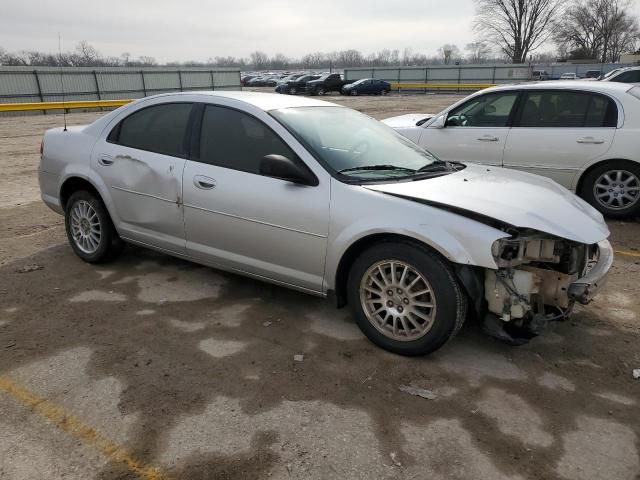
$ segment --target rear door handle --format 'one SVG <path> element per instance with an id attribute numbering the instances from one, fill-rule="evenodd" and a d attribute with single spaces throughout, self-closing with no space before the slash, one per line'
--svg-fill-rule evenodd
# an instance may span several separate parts
<path id="1" fill-rule="evenodd" d="M 98 162 L 101 165 L 105 166 L 109 166 L 113 165 L 114 161 L 113 157 L 107 155 L 103 155 L 99 157 Z"/>
<path id="2" fill-rule="evenodd" d="M 499 138 L 494 136 L 488 135 L 484 135 L 484 136 L 477 138 L 477 140 L 487 142 L 496 142 L 500 139 Z"/>
<path id="3" fill-rule="evenodd" d="M 200 189 L 205 190 L 209 190 L 213 189 L 216 185 L 215 180 L 209 177 L 200 175 L 195 175 L 193 181 L 195 186 Z"/>
<path id="4" fill-rule="evenodd" d="M 577 143 L 584 144 L 603 144 L 605 140 L 599 139 L 597 139 L 593 137 L 582 137 L 577 140 Z"/>

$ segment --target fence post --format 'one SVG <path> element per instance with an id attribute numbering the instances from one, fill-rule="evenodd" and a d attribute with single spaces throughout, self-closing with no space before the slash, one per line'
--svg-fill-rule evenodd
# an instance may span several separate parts
<path id="1" fill-rule="evenodd" d="M 496 84 L 496 70 L 497 68 L 494 64 L 492 78 L 492 83 L 495 84 Z"/>
<path id="2" fill-rule="evenodd" d="M 460 90 L 461 72 L 462 67 L 460 66 L 459 65 L 458 72 L 458 87 L 457 91 L 459 94 Z"/>
<path id="3" fill-rule="evenodd" d="M 100 91 L 98 79 L 96 70 L 93 70 L 93 75 L 95 84 L 96 92 L 99 101 L 100 100 L 102 99 L 101 95 L 101 91 Z"/>
<path id="4" fill-rule="evenodd" d="M 147 96 L 147 92 L 145 78 L 144 72 L 142 69 L 140 72 L 142 82 L 144 98 L 145 97 Z"/>
<path id="5" fill-rule="evenodd" d="M 215 91 L 214 73 L 213 70 L 210 70 L 211 82 L 211 90 L 214 91 Z"/>
<path id="6" fill-rule="evenodd" d="M 178 71 L 178 75 L 180 91 L 182 92 L 183 90 L 182 73 L 179 69 Z"/>
<path id="7" fill-rule="evenodd" d="M 35 78 L 38 91 L 38 95 L 40 99 L 41 102 L 45 102 L 44 101 L 40 80 L 38 73 L 38 72 L 35 68 L 33 71 Z M 43 114 L 46 115 L 48 111 L 44 110 L 43 109 Z"/>
<path id="8" fill-rule="evenodd" d="M 425 82 L 424 80 L 425 86 L 424 91 L 425 95 L 427 93 L 428 75 L 428 67 L 425 67 Z"/>

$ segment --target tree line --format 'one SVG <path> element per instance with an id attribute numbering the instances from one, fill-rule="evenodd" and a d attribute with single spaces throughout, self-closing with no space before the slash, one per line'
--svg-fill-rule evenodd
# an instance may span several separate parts
<path id="1" fill-rule="evenodd" d="M 452 43 L 442 45 L 435 54 L 427 55 L 406 47 L 401 51 L 397 49 L 385 49 L 368 54 L 352 49 L 329 52 L 313 52 L 296 59 L 280 53 L 271 56 L 261 51 L 254 51 L 248 57 L 216 56 L 202 62 L 197 61 L 167 62 L 165 66 L 190 66 L 235 67 L 242 69 L 271 70 L 401 66 L 418 66 L 430 64 L 496 63 L 509 62 L 513 63 L 544 62 L 572 59 L 582 59 L 600 62 L 618 62 L 622 53 L 638 51 L 640 43 L 640 26 L 637 19 L 630 12 L 634 0 L 475 0 L 476 10 L 474 29 L 478 39 L 465 45 L 463 49 Z M 35 51 L 7 52 L 0 47 L 0 65 L 15 66 L 60 66 L 83 67 L 117 66 L 142 67 L 159 65 L 153 57 L 145 56 L 134 57 L 126 51 L 118 57 L 103 56 L 88 41 L 81 41 L 72 52 L 50 53 Z M 538 53 L 542 48 L 555 45 L 557 50 Z"/>

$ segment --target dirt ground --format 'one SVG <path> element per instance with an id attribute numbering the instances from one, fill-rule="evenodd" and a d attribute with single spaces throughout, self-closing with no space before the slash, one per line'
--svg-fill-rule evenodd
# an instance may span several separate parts
<path id="1" fill-rule="evenodd" d="M 61 116 L 0 117 L 0 443 L 0 479 L 281 479 L 499 479 L 640 480 L 640 381 L 633 378 L 632 369 L 640 369 L 640 227 L 637 221 L 610 222 L 612 241 L 618 253 L 608 287 L 598 299 L 526 346 L 513 348 L 481 335 L 476 324 L 468 323 L 457 338 L 430 357 L 408 359 L 387 353 L 368 343 L 344 310 L 336 310 L 320 299 L 131 247 L 114 263 L 95 267 L 79 261 L 67 247 L 61 218 L 40 204 L 36 173 L 42 130 L 61 124 Z M 392 97 L 330 97 L 378 118 L 414 111 L 437 112 L 459 97 L 430 95 Z M 434 400 L 413 396 L 398 389 L 411 384 L 434 392 Z M 69 114 L 68 124 L 88 123 L 100 113 Z"/>

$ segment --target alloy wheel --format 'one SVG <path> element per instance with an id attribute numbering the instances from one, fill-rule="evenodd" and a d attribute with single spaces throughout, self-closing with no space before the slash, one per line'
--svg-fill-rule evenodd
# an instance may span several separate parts
<path id="1" fill-rule="evenodd" d="M 97 213 L 91 204 L 85 200 L 80 200 L 74 204 L 71 210 L 70 226 L 73 240 L 77 247 L 83 252 L 90 255 L 96 252 L 99 247 L 102 234 L 102 227 Z"/>
<path id="2" fill-rule="evenodd" d="M 374 264 L 366 271 L 361 280 L 359 292 L 361 304 L 365 314 L 370 323 L 385 336 L 392 339 L 402 341 L 414 341 L 426 335 L 432 328 L 436 312 L 436 299 L 431 286 L 427 279 L 411 265 L 398 260 L 384 260 Z"/>
<path id="3" fill-rule="evenodd" d="M 617 210 L 626 209 L 636 204 L 640 199 L 640 179 L 634 174 L 626 170 L 612 170 L 604 173 L 596 180 L 593 189 L 594 196 L 601 205 L 608 209 Z"/>

